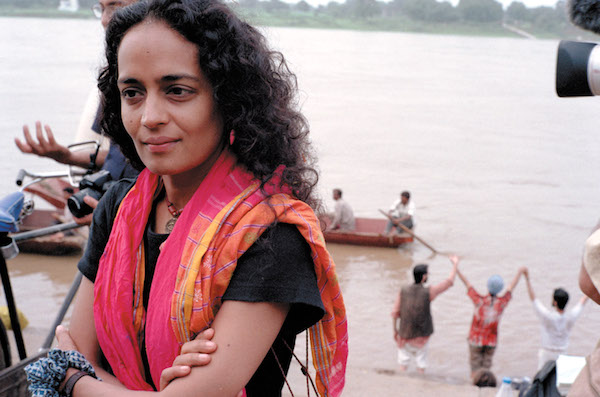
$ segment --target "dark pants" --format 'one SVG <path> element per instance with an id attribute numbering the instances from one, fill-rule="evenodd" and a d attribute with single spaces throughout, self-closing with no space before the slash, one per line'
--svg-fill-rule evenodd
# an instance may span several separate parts
<path id="1" fill-rule="evenodd" d="M 412 217 L 400 222 L 400 223 L 409 229 L 412 229 L 414 225 L 413 224 Z M 392 229 L 394 225 L 391 220 L 388 220 L 385 231 L 385 234 L 389 234 Z M 405 231 L 399 226 L 395 226 L 398 232 L 402 233 Z"/>
<path id="2" fill-rule="evenodd" d="M 495 346 L 481 346 L 469 345 L 470 361 L 471 372 L 474 372 L 481 368 L 486 369 L 490 369 L 492 365 L 492 360 L 495 350 Z"/>

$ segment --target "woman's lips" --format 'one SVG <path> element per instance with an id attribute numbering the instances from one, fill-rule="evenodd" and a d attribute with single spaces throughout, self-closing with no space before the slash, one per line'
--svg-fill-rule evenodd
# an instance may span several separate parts
<path id="1" fill-rule="evenodd" d="M 163 153 L 168 151 L 180 141 L 178 139 L 163 137 L 157 137 L 155 138 L 151 138 L 143 142 L 151 153 Z"/>

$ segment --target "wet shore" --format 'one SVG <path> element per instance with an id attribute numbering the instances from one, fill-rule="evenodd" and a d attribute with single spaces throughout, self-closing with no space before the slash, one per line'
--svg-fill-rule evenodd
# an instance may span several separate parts
<path id="1" fill-rule="evenodd" d="M 464 383 L 450 383 L 446 380 L 426 375 L 419 375 L 412 373 L 403 374 L 392 371 L 380 371 L 349 365 L 347 369 L 346 380 L 343 396 L 350 397 L 379 396 L 383 397 L 392 396 L 413 396 L 434 397 L 438 396 L 451 397 L 494 397 L 498 388 L 480 388 Z M 303 379 L 291 379 L 290 383 L 295 397 L 308 397 Z M 284 388 L 283 397 L 292 397 L 288 390 Z"/>

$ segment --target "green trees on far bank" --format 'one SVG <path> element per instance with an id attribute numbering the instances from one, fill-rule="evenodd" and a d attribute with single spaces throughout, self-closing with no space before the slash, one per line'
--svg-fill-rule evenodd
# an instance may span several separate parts
<path id="1" fill-rule="evenodd" d="M 443 33 L 502 35 L 511 34 L 502 27 L 507 24 L 539 37 L 567 38 L 586 34 L 571 25 L 566 15 L 565 0 L 558 0 L 554 7 L 527 8 L 524 0 L 515 0 L 505 10 L 498 0 L 460 0 L 455 7 L 448 0 L 341 0 L 331 1 L 325 5 L 313 6 L 306 0 L 223 0 L 231 3 L 237 10 L 255 23 L 267 25 L 374 30 L 386 30 Z M 13 10 L 32 8 L 53 11 L 50 15 L 55 16 L 59 0 L 2 0 L 0 7 L 0 15 L 6 10 L 12 11 L 4 15 L 20 15 Z M 81 11 L 76 15 L 92 17 L 90 7 L 98 0 L 79 0 Z M 30 15 L 26 11 L 22 15 Z"/>
<path id="2" fill-rule="evenodd" d="M 554 8 L 550 7 L 539 7 L 532 9 L 527 8 L 522 2 L 514 1 L 507 7 L 505 14 L 505 20 L 506 22 L 526 30 L 535 28 L 551 32 L 556 31 L 567 32 L 566 36 L 576 34 L 576 29 L 572 26 L 567 17 L 566 8 L 566 1 L 559 0 Z"/>
<path id="3" fill-rule="evenodd" d="M 460 0 L 457 6 L 457 9 L 463 20 L 486 23 L 500 22 L 503 18 L 504 13 L 502 4 L 494 0 Z"/>
<path id="4" fill-rule="evenodd" d="M 59 0 L 2 0 L 2 6 L 4 7 L 11 6 L 15 8 L 21 8 L 25 9 L 30 8 L 46 8 L 53 9 L 58 8 L 59 4 Z M 97 2 L 97 0 L 79 0 L 80 8 L 90 9 L 93 4 Z"/>
<path id="5" fill-rule="evenodd" d="M 437 0 L 359 0 L 331 1 L 326 5 L 315 7 L 302 0 L 295 4 L 276 0 L 238 0 L 238 9 L 261 22 L 281 18 L 290 18 L 293 14 L 298 18 L 313 18 L 312 23 L 330 23 L 334 27 L 345 27 L 352 25 L 364 28 L 375 28 L 389 30 L 422 31 L 459 33 L 463 31 L 473 32 L 472 28 L 483 33 L 498 34 L 505 32 L 502 28 L 503 24 L 509 24 L 541 37 L 566 37 L 582 34 L 569 23 L 565 9 L 565 0 L 558 0 L 554 7 L 545 7 L 527 8 L 523 1 L 513 1 L 505 10 L 498 0 L 460 0 L 455 7 L 449 1 Z M 345 26 L 343 20 L 348 21 Z"/>
<path id="6" fill-rule="evenodd" d="M 438 2 L 435 0 L 394 0 L 387 5 L 389 15 L 398 16 L 404 15 L 415 20 L 431 22 L 440 22 L 445 23 L 450 22 L 455 22 L 459 20 L 460 16 L 456 8 L 452 6 L 449 2 Z"/>

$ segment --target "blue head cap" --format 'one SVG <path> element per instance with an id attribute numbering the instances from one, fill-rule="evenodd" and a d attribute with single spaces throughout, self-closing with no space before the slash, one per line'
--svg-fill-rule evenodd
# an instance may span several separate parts
<path id="1" fill-rule="evenodd" d="M 498 294 L 503 289 L 504 285 L 504 283 L 502 277 L 498 275 L 493 275 L 488 279 L 487 284 L 488 290 L 490 294 L 494 296 Z"/>

